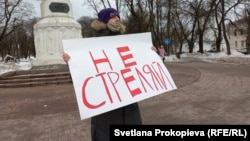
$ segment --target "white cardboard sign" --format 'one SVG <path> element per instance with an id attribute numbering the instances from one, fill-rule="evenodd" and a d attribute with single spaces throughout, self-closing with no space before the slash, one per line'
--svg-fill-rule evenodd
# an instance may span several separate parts
<path id="1" fill-rule="evenodd" d="M 177 88 L 169 72 L 159 56 L 151 48 L 152 46 L 151 33 L 140 33 L 138 34 L 132 34 L 102 37 L 73 39 L 63 40 L 64 51 L 68 53 L 71 58 L 68 63 L 74 87 L 80 114 L 82 120 L 88 118 L 137 102 L 175 89 Z"/>

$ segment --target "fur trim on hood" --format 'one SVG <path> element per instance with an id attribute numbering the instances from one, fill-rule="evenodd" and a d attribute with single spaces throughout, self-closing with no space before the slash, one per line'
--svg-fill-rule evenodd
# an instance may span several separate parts
<path id="1" fill-rule="evenodd" d="M 98 20 L 94 20 L 91 24 L 90 26 L 95 30 L 97 31 L 106 30 L 107 29 L 107 25 L 104 23 Z M 121 23 L 120 33 L 123 34 L 126 32 L 126 28 L 125 25 L 124 25 Z"/>

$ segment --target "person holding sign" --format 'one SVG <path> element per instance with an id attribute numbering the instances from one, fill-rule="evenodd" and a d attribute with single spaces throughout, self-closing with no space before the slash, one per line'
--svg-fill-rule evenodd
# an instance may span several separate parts
<path id="1" fill-rule="evenodd" d="M 165 57 L 167 53 L 166 52 L 162 44 L 159 50 L 159 53 L 161 57 L 163 62 L 165 61 Z"/>
<path id="2" fill-rule="evenodd" d="M 91 118 L 91 140 L 94 141 L 109 141 L 110 139 L 109 127 L 113 124 L 120 125 L 141 125 L 142 121 L 140 111 L 138 104 L 139 103 L 134 103 L 129 105 L 98 115 Z M 120 22 L 120 16 L 117 10 L 116 10 L 112 8 L 106 8 L 101 10 L 98 14 L 98 19 L 94 20 L 91 24 L 91 26 L 94 30 L 94 33 L 93 33 L 95 37 L 106 36 L 120 35 L 125 33 L 126 29 L 124 25 Z M 63 53 L 62 57 L 67 64 L 70 59 L 70 57 L 67 53 Z M 156 47 L 152 46 L 151 50 L 156 51 Z"/>

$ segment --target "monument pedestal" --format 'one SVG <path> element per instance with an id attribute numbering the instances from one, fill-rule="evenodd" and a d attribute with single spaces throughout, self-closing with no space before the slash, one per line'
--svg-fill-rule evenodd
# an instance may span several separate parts
<path id="1" fill-rule="evenodd" d="M 78 38 L 82 38 L 81 31 L 81 25 L 73 19 L 72 8 L 72 6 L 69 0 L 43 0 L 41 4 L 41 18 L 34 26 L 35 45 L 36 53 L 36 60 L 32 61 L 32 65 L 35 66 L 45 65 L 58 64 L 65 64 L 64 60 L 63 62 L 61 55 L 62 57 L 63 49 L 62 40 L 67 39 Z"/>

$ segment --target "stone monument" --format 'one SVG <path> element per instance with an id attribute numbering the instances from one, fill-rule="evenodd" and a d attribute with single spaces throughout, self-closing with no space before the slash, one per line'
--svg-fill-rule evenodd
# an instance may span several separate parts
<path id="1" fill-rule="evenodd" d="M 41 5 L 40 3 L 41 11 L 41 18 L 34 26 L 34 31 L 36 55 L 36 60 L 32 61 L 32 65 L 35 66 L 45 65 L 58 64 L 65 64 L 61 57 L 63 52 L 62 40 L 65 39 L 80 38 L 82 37 L 81 32 L 81 25 L 77 22 L 74 20 L 73 15 L 72 6 L 70 2 L 70 0 L 42 0 Z"/>

